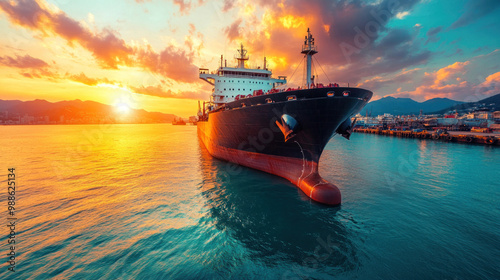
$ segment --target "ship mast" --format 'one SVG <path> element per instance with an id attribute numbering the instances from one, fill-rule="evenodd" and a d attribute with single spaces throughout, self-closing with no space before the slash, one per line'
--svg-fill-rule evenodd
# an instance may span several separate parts
<path id="1" fill-rule="evenodd" d="M 247 55 L 247 50 L 245 49 L 244 48 L 242 43 L 241 46 L 239 50 L 238 51 L 239 56 L 235 58 L 238 60 L 238 68 L 245 68 L 245 61 L 249 59 L 249 57 Z"/>
<path id="2" fill-rule="evenodd" d="M 317 53 L 316 48 L 314 44 L 314 39 L 308 27 L 307 33 L 308 32 L 307 36 L 305 36 L 305 39 L 304 44 L 302 47 L 302 53 L 307 55 L 307 88 L 310 88 L 311 84 L 311 72 L 312 56 Z"/>

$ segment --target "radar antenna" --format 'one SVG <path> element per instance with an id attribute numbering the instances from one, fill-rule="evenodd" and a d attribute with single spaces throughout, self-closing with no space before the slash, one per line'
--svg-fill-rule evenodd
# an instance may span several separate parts
<path id="1" fill-rule="evenodd" d="M 236 58 L 238 61 L 238 68 L 245 68 L 245 60 L 246 62 L 249 58 L 249 56 L 247 54 L 247 50 L 245 49 L 244 48 L 242 43 L 240 49 L 238 49 L 238 55 Z"/>
<path id="2" fill-rule="evenodd" d="M 307 33 L 309 33 L 305 37 L 304 45 L 302 47 L 302 52 L 300 53 L 306 54 L 307 58 L 307 78 L 306 76 L 307 82 L 307 88 L 310 88 L 311 84 L 312 84 L 311 73 L 312 56 L 318 52 L 315 45 L 314 44 L 314 39 L 308 27 Z"/>

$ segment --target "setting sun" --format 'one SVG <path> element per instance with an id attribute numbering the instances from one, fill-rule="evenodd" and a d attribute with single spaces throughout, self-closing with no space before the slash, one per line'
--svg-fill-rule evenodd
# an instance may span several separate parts
<path id="1" fill-rule="evenodd" d="M 115 105 L 116 111 L 121 114 L 126 114 L 130 113 L 131 109 L 130 108 L 127 104 L 123 103 L 120 103 Z"/>

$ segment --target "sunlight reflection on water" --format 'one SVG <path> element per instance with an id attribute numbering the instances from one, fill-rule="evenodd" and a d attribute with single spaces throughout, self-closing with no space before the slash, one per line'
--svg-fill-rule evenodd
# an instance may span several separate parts
<path id="1" fill-rule="evenodd" d="M 500 151 L 489 147 L 463 145 L 411 139 L 402 139 L 357 133 L 349 141 L 336 137 L 327 146 L 322 156 L 320 171 L 324 178 L 338 185 L 343 195 L 342 207 L 326 207 L 312 202 L 288 181 L 262 172 L 244 168 L 235 173 L 228 172 L 228 163 L 213 159 L 199 143 L 194 126 L 177 127 L 165 124 L 152 125 L 72 126 L 20 126 L 0 127 L 4 136 L 0 141 L 3 175 L 8 167 L 16 167 L 18 210 L 18 269 L 14 279 L 99 279 L 211 279 L 215 278 L 236 279 L 248 278 L 269 279 L 332 278 L 346 279 L 473 278 L 492 278 L 498 270 L 490 261 L 499 255 L 500 197 L 498 186 L 500 175 L 497 171 Z M 0 274 L 3 279 L 12 276 L 4 269 Z M 7 184 L 4 175 L 0 184 Z"/>

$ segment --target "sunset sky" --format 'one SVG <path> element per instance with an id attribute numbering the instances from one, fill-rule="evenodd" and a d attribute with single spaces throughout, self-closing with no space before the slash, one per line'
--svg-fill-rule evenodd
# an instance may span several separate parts
<path id="1" fill-rule="evenodd" d="M 338 82 L 342 86 L 358 86 L 374 91 L 374 100 L 385 96 L 408 97 L 421 101 L 436 97 L 445 97 L 465 101 L 476 101 L 500 92 L 500 0 L 386 0 L 364 1 L 308 0 L 259 0 L 251 1 L 229 0 L 99 0 L 32 0 L 10 1 L 0 0 L 0 99 L 15 99 L 24 100 L 45 99 L 52 102 L 72 99 L 91 100 L 111 105 L 127 103 L 130 107 L 175 114 L 185 117 L 196 114 L 198 100 L 207 100 L 212 87 L 198 78 L 198 67 L 217 69 L 221 53 L 227 58 L 229 65 L 234 65 L 235 49 L 243 42 L 250 54 L 249 66 L 261 66 L 265 55 L 274 75 L 291 76 L 302 60 L 301 45 L 308 26 L 315 37 L 319 52 L 316 56 L 316 71 L 320 82 Z M 302 77 L 302 65 L 292 79 L 300 84 Z"/>

